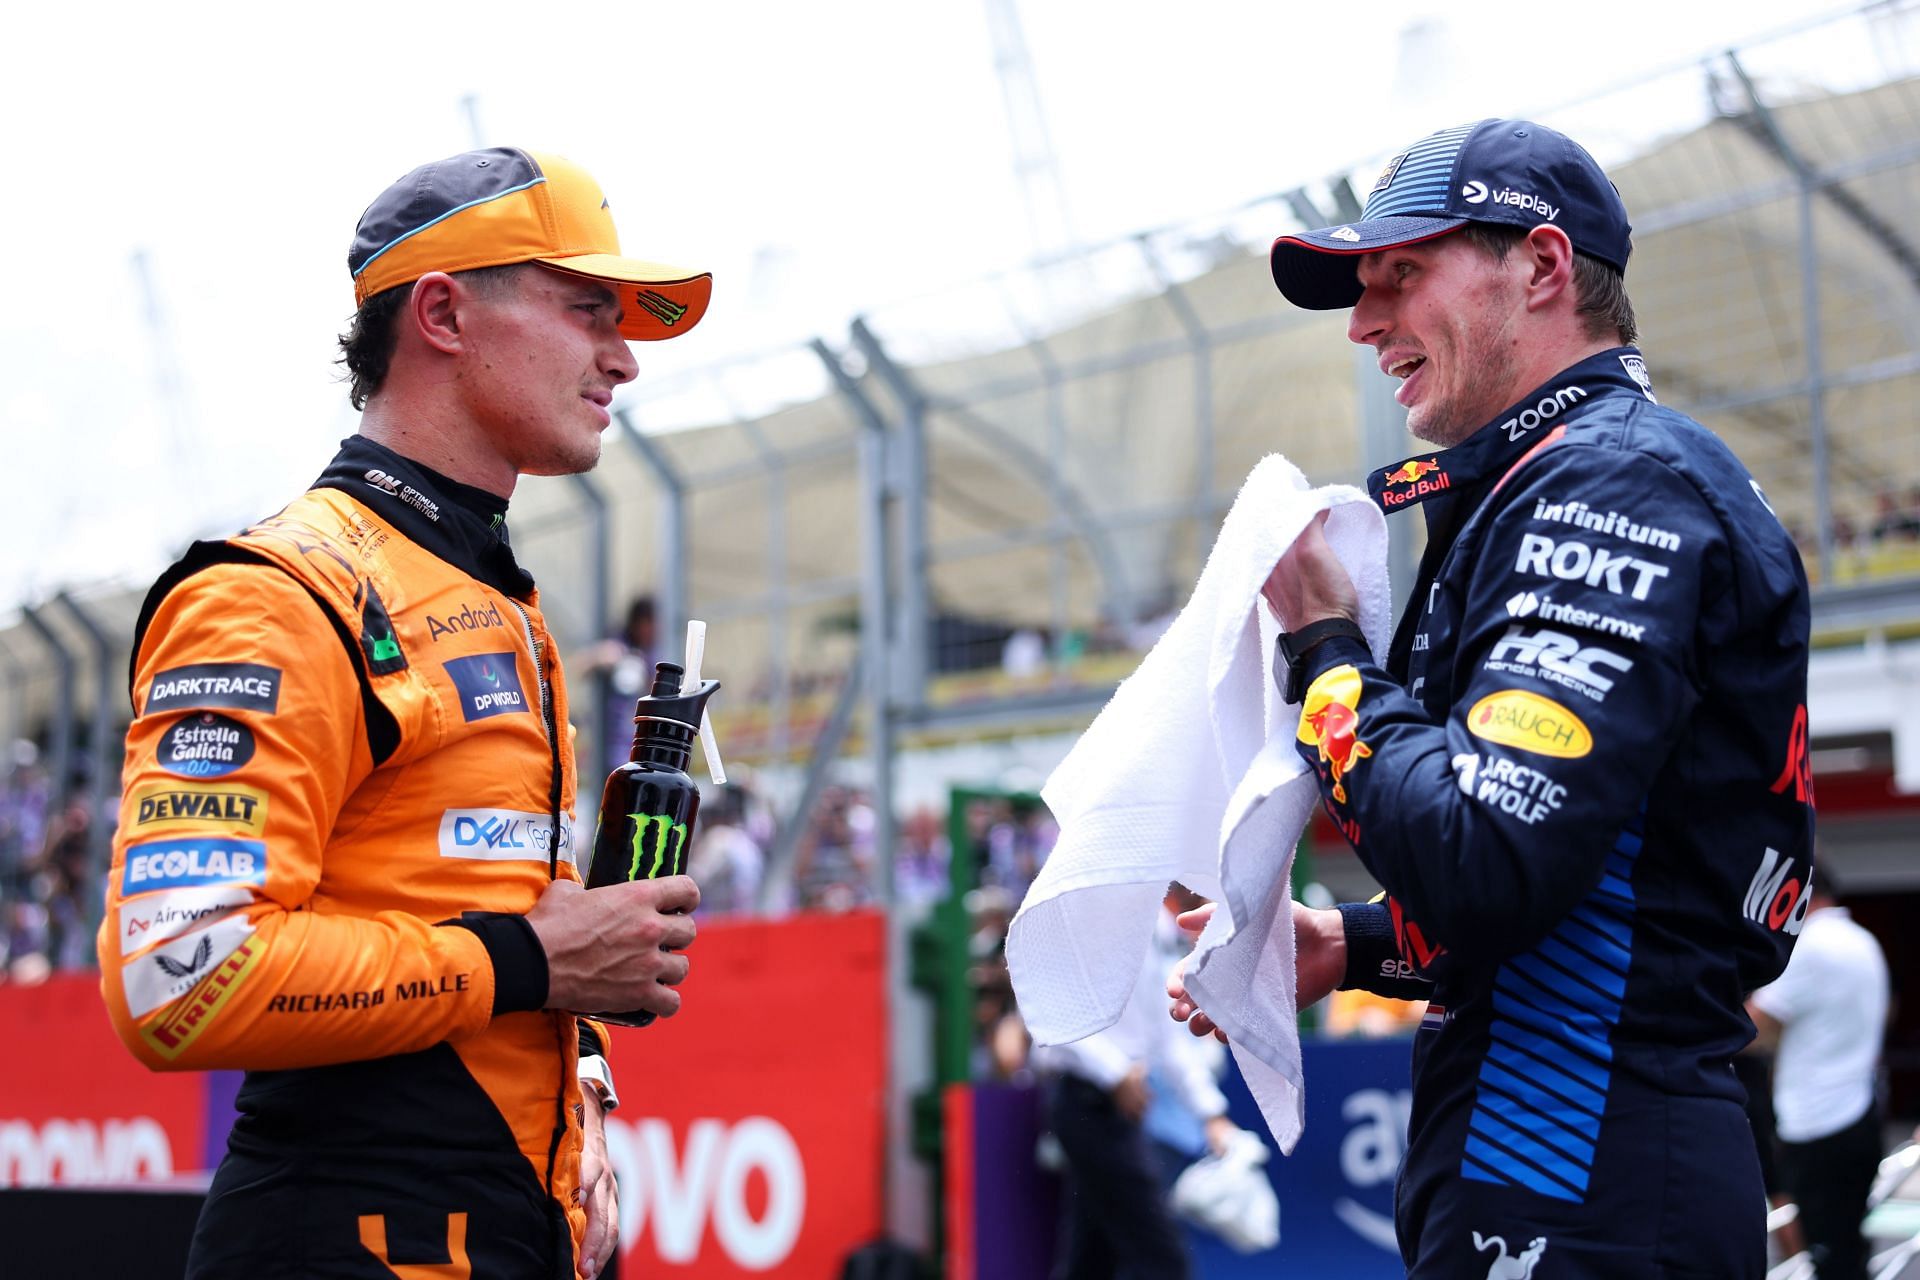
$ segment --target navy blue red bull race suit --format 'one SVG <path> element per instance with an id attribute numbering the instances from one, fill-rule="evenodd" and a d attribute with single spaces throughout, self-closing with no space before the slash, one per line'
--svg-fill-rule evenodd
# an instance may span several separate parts
<path id="1" fill-rule="evenodd" d="M 1754 1143 L 1729 1061 L 1753 1035 L 1742 997 L 1780 973 L 1808 908 L 1814 823 L 1805 709 L 1810 612 L 1806 576 L 1793 543 L 1746 469 L 1709 430 L 1656 402 L 1639 352 L 1617 347 L 1575 364 L 1453 448 L 1376 472 L 1369 487 L 1386 511 L 1419 505 L 1428 520 L 1428 546 L 1384 670 L 1356 640 L 1331 639 L 1309 652 L 1298 747 L 1321 776 L 1324 805 L 1387 896 L 1342 908 L 1350 951 L 1345 985 L 1432 1001 L 1414 1044 L 1410 1142 L 1395 1196 L 1398 1237 L 1412 1277 L 1758 1277 L 1764 1272 L 1764 1202 Z"/>

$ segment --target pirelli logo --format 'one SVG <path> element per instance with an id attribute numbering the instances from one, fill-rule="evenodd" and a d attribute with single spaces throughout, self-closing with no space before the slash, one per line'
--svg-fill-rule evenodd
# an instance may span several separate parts
<path id="1" fill-rule="evenodd" d="M 165 1015 L 140 1030 L 143 1038 L 165 1058 L 174 1059 L 186 1050 L 252 972 L 259 958 L 259 943 L 251 939 L 231 953 L 212 973 L 183 998 L 172 1005 Z"/>
<path id="2" fill-rule="evenodd" d="M 175 824 L 216 829 L 255 836 L 263 836 L 268 806 L 266 791 L 257 788 L 235 785 L 197 785 L 186 782 L 144 786 L 132 793 L 133 825 L 141 830 Z"/>

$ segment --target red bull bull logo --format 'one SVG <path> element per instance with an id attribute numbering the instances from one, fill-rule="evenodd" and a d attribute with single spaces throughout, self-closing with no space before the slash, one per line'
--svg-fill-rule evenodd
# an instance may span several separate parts
<path id="1" fill-rule="evenodd" d="M 1450 477 L 1443 472 L 1439 462 L 1427 459 L 1411 459 L 1383 476 L 1380 500 L 1384 506 L 1392 507 L 1419 500 L 1427 496 L 1450 488 Z"/>
<path id="2" fill-rule="evenodd" d="M 1307 691 L 1297 735 L 1299 741 L 1316 746 L 1319 760 L 1332 784 L 1331 797 L 1344 805 L 1349 799 L 1343 781 L 1361 761 L 1374 753 L 1360 738 L 1357 706 L 1363 687 L 1359 672 L 1349 664 L 1332 669 L 1320 676 Z"/>

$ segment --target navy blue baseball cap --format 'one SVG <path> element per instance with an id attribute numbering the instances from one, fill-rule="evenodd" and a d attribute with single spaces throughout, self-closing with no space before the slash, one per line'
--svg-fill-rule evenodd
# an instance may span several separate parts
<path id="1" fill-rule="evenodd" d="M 1565 231 L 1575 249 L 1624 271 L 1631 249 L 1629 217 L 1618 191 L 1586 149 L 1557 131 L 1524 119 L 1488 119 L 1436 132 L 1391 159 L 1367 197 L 1360 220 L 1278 238 L 1270 252 L 1274 282 L 1289 301 L 1308 310 L 1352 307 L 1363 294 L 1356 273 L 1358 256 L 1451 234 L 1469 221 L 1531 228 L 1547 222 Z"/>

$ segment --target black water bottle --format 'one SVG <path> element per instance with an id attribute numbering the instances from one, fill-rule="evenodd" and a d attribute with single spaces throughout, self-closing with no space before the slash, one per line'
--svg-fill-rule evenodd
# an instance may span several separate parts
<path id="1" fill-rule="evenodd" d="M 720 687 L 718 681 L 704 680 L 697 689 L 682 692 L 683 667 L 670 662 L 659 662 L 651 691 L 636 701 L 636 730 L 629 762 L 612 771 L 606 781 L 587 881 L 588 889 L 685 873 L 699 802 L 699 790 L 686 770 L 707 700 Z M 602 1021 L 629 1026 L 647 1026 L 656 1016 L 648 1011 L 590 1013 Z"/>

